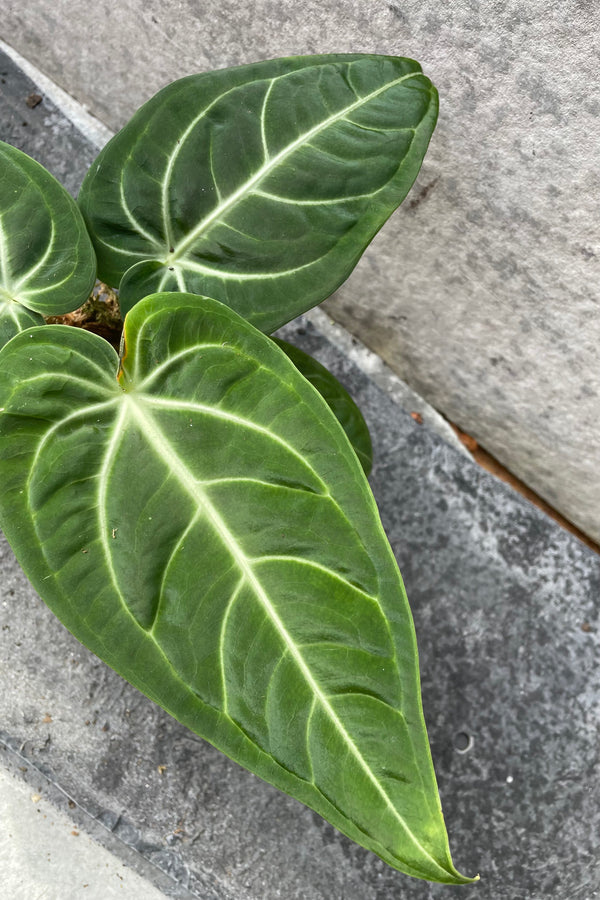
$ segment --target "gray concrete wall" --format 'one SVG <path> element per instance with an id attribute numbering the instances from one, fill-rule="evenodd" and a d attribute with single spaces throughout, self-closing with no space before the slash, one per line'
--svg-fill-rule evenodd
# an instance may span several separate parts
<path id="1" fill-rule="evenodd" d="M 330 313 L 379 353 L 409 383 L 592 537 L 600 540 L 600 278 L 599 203 L 600 88 L 598 83 L 600 12 L 595 4 L 572 0 L 455 1 L 449 5 L 426 0 L 338 2 L 331 0 L 127 0 L 119 4 L 106 0 L 4 0 L 0 36 L 80 100 L 110 127 L 119 127 L 140 103 L 171 79 L 196 71 L 289 54 L 361 50 L 417 57 L 441 92 L 441 118 L 427 161 L 411 196 L 374 242 L 354 274 L 328 303 Z"/>

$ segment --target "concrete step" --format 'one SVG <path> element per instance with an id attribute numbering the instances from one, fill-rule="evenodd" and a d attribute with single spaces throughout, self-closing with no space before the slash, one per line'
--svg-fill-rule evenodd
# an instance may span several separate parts
<path id="1" fill-rule="evenodd" d="M 368 419 L 376 448 L 372 483 L 384 523 L 404 575 L 419 638 L 424 705 L 455 862 L 462 871 L 482 874 L 480 884 L 463 890 L 482 900 L 592 900 L 600 895 L 600 764 L 598 736 L 600 725 L 600 558 L 542 513 L 478 467 L 440 434 L 426 414 L 422 425 L 401 404 L 310 315 L 286 327 L 285 335 L 328 365 L 352 392 Z M 104 865 L 106 873 L 99 896 L 110 897 L 120 858 L 146 878 L 145 893 L 216 900 L 432 900 L 448 896 L 448 889 L 406 878 L 346 839 L 310 811 L 242 770 L 169 717 L 84 649 L 51 614 L 28 585 L 5 541 L 0 541 L 0 726 L 5 770 L 34 781 L 18 783 L 1 773 L 0 798 L 12 837 L 3 839 L 23 879 L 22 900 L 60 896 L 43 861 L 48 850 L 30 826 L 34 793 L 44 797 L 44 814 L 55 822 L 52 859 L 70 860 L 72 850 L 91 864 L 89 885 Z M 74 191 L 96 152 L 88 140 L 8 57 L 0 57 L 0 136 L 36 157 Z M 71 818 L 66 822 L 45 805 L 46 798 Z M 37 91 L 43 100 L 31 110 L 26 99 Z M 126 888 L 122 896 L 136 897 L 137 887 Z M 86 829 L 99 844 L 81 839 Z M 109 867 L 102 844 L 113 854 Z M 68 831 L 84 829 L 76 840 Z"/>

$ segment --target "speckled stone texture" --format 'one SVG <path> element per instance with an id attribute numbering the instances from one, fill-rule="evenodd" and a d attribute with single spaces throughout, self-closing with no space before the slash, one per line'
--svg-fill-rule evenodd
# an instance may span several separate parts
<path id="1" fill-rule="evenodd" d="M 10 58 L 0 51 L 0 139 L 25 152 L 43 165 L 74 195 L 79 189 L 83 176 L 98 153 L 47 97 L 40 94 L 36 85 L 25 76 Z"/>
<path id="2" fill-rule="evenodd" d="M 425 710 L 455 862 L 465 873 L 481 872 L 480 884 L 454 890 L 408 879 L 344 838 L 312 812 L 247 773 L 186 730 L 103 665 L 72 638 L 31 590 L 3 539 L 0 543 L 0 759 L 53 799 L 69 807 L 69 815 L 151 877 L 169 897 L 205 900 L 435 900 L 458 896 L 480 900 L 590 900 L 600 897 L 600 616 L 600 559 L 542 514 L 410 417 L 305 321 L 286 327 L 286 336 L 327 363 L 355 395 L 372 429 L 376 454 L 372 481 L 383 519 L 405 578 L 419 639 Z M 57 145 L 45 128 L 61 128 L 62 150 L 43 159 L 60 175 L 69 159 L 69 178 L 81 177 L 87 163 L 80 136 L 42 104 L 22 146 L 34 155 Z M 2 86 L 0 122 L 7 122 L 32 87 L 13 70 Z"/>
<path id="3" fill-rule="evenodd" d="M 80 0 L 4 0 L 1 36 L 83 102 L 111 127 L 120 127 L 138 105 L 165 83 L 191 72 L 290 54 L 360 51 L 405 55 L 419 59 L 441 92 L 441 118 L 423 171 L 409 199 L 377 239 L 353 275 L 328 306 L 332 314 L 379 354 L 416 390 L 591 536 L 600 541 L 600 373 L 597 350 L 600 343 L 600 225 L 598 147 L 600 143 L 599 6 L 574 0 L 551 4 L 548 0 L 457 0 L 449 5 L 419 0 L 259 0 L 243 3 L 233 0 L 131 0 L 82 4 Z"/>

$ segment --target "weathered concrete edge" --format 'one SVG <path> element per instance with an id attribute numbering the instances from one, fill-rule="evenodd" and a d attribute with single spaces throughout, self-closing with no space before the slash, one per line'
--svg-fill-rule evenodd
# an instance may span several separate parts
<path id="1" fill-rule="evenodd" d="M 172 900 L 209 900 L 209 894 L 188 889 L 185 881 L 197 881 L 197 877 L 190 877 L 192 873 L 181 871 L 187 868 L 175 850 L 162 848 L 159 860 L 154 861 L 148 858 L 145 838 L 134 825 L 112 811 L 70 796 L 53 777 L 53 773 L 32 757 L 27 751 L 27 741 L 21 743 L 13 736 L 0 729 L 0 767 L 38 791 L 42 788 L 44 797 L 57 809 L 106 850 Z M 234 900 L 224 894 L 222 900 Z M 189 878 L 180 881 L 182 874 Z"/>
<path id="2" fill-rule="evenodd" d="M 464 456 L 472 458 L 443 416 L 389 368 L 383 360 L 320 308 L 315 308 L 304 314 L 304 319 L 312 325 L 315 331 L 324 337 L 406 412 L 419 414 L 425 424 L 446 442 L 452 446 Z"/>
<path id="3" fill-rule="evenodd" d="M 96 149 L 101 149 L 114 134 L 101 121 L 89 113 L 82 104 L 77 101 L 45 75 L 13 48 L 0 39 L 0 50 L 6 54 L 39 88 L 65 116 L 86 138 Z"/>

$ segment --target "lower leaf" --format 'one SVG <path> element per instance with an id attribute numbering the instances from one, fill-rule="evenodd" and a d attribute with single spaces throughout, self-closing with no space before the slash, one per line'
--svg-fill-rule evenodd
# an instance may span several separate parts
<path id="1" fill-rule="evenodd" d="M 125 320 L 125 352 L 120 362 L 111 347 L 96 335 L 62 326 L 33 328 L 17 336 L 0 351 L 0 522 L 21 564 L 43 599 L 84 644 L 171 714 L 247 768 L 316 810 L 344 833 L 409 875 L 447 883 L 468 883 L 452 864 L 422 715 L 414 628 L 401 580 L 362 469 L 334 415 L 279 348 L 230 309 L 213 300 L 164 293 L 139 302 Z"/>

